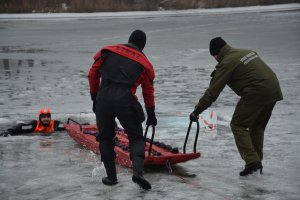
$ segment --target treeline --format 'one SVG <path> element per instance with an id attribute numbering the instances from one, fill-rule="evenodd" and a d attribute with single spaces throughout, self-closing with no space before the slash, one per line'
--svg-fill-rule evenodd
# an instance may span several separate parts
<path id="1" fill-rule="evenodd" d="M 102 12 L 129 11 L 141 11 L 164 10 L 171 10 L 169 9 L 178 10 L 184 9 L 207 8 L 237 7 L 243 6 L 266 5 L 288 3 L 300 3 L 300 0 L 0 0 L 0 13 L 28 13 L 35 12 L 39 13 L 52 12 Z"/>

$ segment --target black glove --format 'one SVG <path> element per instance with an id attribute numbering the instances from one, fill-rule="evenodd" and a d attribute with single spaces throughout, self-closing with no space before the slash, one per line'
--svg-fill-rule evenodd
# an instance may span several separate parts
<path id="1" fill-rule="evenodd" d="M 148 126 L 152 126 L 150 125 L 156 126 L 157 124 L 157 120 L 155 114 L 155 107 L 150 107 L 152 108 L 147 107 L 146 109 L 147 115 L 148 116 L 147 118 L 146 125 Z"/>
<path id="2" fill-rule="evenodd" d="M 92 109 L 95 114 L 96 112 L 96 101 L 97 93 L 90 93 L 92 101 L 93 101 L 93 105 Z"/>
<path id="3" fill-rule="evenodd" d="M 190 115 L 189 117 L 191 121 L 195 122 L 198 121 L 199 117 L 199 113 L 195 111 L 193 111 Z"/>
<path id="4" fill-rule="evenodd" d="M 96 101 L 93 101 L 93 105 L 92 109 L 95 114 L 96 114 Z"/>

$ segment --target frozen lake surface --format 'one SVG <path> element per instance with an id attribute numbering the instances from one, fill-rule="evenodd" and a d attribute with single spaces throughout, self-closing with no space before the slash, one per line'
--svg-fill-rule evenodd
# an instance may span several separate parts
<path id="1" fill-rule="evenodd" d="M 300 4 L 287 5 L 245 8 L 159 12 L 147 12 L 107 14 L 54 14 L 0 15 L 0 131 L 22 120 L 36 119 L 38 111 L 42 106 L 49 106 L 53 111 L 53 118 L 66 121 L 69 116 L 83 122 L 95 123 L 95 115 L 91 112 L 92 104 L 90 99 L 87 75 L 93 56 L 102 46 L 119 43 L 126 43 L 129 35 L 135 29 L 143 29 L 148 37 L 145 53 L 153 64 L 156 72 L 156 105 L 158 120 L 156 138 L 169 144 L 182 148 L 188 124 L 188 116 L 209 84 L 210 74 L 216 64 L 215 60 L 209 55 L 208 46 L 210 39 L 220 35 L 233 47 L 253 49 L 265 60 L 278 76 L 285 100 L 277 103 L 265 134 L 264 155 L 264 175 L 255 174 L 244 178 L 239 178 L 239 172 L 245 165 L 239 156 L 229 124 L 238 97 L 227 87 L 210 109 L 216 112 L 219 118 L 217 131 L 210 131 L 202 127 L 200 132 L 197 149 L 203 154 L 199 159 L 173 166 L 173 174 L 169 173 L 166 167 L 145 169 L 145 176 L 153 184 L 153 190 L 146 192 L 141 190 L 131 182 L 131 170 L 118 166 L 119 185 L 112 187 L 104 186 L 101 182 L 104 170 L 99 157 L 75 144 L 66 132 L 56 133 L 49 137 L 37 136 L 21 136 L 0 138 L 0 199 L 64 199 L 68 200 L 79 199 L 233 199 L 299 199 L 300 177 L 299 101 L 300 91 Z M 192 138 L 188 144 L 192 147 Z"/>

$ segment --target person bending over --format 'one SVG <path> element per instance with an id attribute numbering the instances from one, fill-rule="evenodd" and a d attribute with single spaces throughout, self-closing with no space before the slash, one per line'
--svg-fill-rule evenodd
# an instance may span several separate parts
<path id="1" fill-rule="evenodd" d="M 258 170 L 262 172 L 263 148 L 264 132 L 271 115 L 276 102 L 282 100 L 283 98 L 279 82 L 274 72 L 268 66 L 258 55 L 255 51 L 250 50 L 233 48 L 226 43 L 220 36 L 210 41 L 210 53 L 218 62 L 216 68 L 211 75 L 212 76 L 210 84 L 208 88 L 200 99 L 194 110 L 190 115 L 190 120 L 194 121 L 197 120 L 199 114 L 209 107 L 218 97 L 222 90 L 227 85 L 241 98 L 237 104 L 230 124 L 238 150 L 242 158 L 245 162 L 245 166 L 244 170 L 240 172 L 240 176 L 246 176 Z"/>

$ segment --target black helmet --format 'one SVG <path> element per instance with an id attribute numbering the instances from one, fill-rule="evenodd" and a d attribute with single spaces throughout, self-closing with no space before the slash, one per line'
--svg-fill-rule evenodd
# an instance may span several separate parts
<path id="1" fill-rule="evenodd" d="M 132 44 L 136 46 L 141 52 L 144 48 L 146 43 L 146 36 L 145 32 L 144 32 L 140 30 L 136 30 L 132 32 L 129 38 L 128 43 Z"/>
<path id="2" fill-rule="evenodd" d="M 209 51 L 210 49 L 210 54 L 213 56 L 218 55 L 223 46 L 225 46 L 227 43 L 220 37 L 215 37 L 217 38 L 213 38 L 210 42 Z"/>

